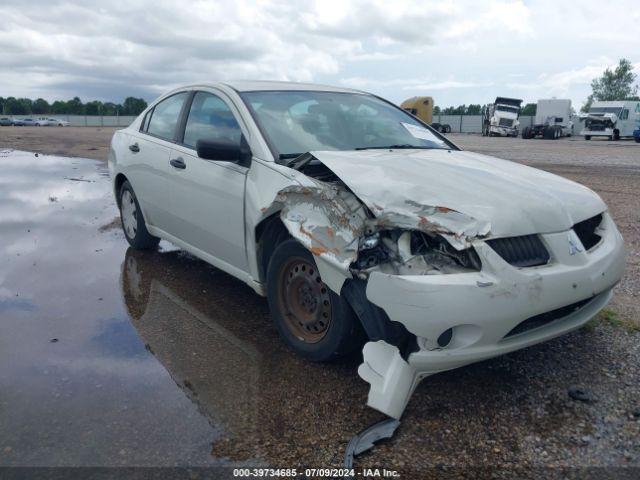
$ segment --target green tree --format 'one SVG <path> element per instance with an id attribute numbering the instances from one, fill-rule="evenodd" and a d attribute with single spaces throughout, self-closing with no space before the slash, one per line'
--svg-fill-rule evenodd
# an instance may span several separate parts
<path id="1" fill-rule="evenodd" d="M 537 111 L 537 104 L 535 103 L 527 103 L 521 110 L 521 115 L 526 116 L 535 116 Z"/>
<path id="2" fill-rule="evenodd" d="M 37 114 L 45 114 L 50 113 L 50 107 L 49 103 L 45 100 L 41 98 L 38 98 L 33 102 L 32 107 L 32 113 Z"/>
<path id="3" fill-rule="evenodd" d="M 67 102 L 66 101 L 67 108 L 67 112 L 60 112 L 75 115 L 84 115 L 84 106 L 80 98 L 77 96 Z"/>
<path id="4" fill-rule="evenodd" d="M 126 115 L 138 115 L 147 107 L 147 103 L 144 99 L 131 97 L 127 97 L 122 105 L 122 109 L 121 114 Z"/>
<path id="5" fill-rule="evenodd" d="M 619 59 L 619 63 L 613 71 L 607 67 L 601 77 L 594 79 L 591 83 L 592 91 L 582 109 L 583 112 L 587 112 L 594 101 L 633 100 L 638 100 L 638 86 L 633 84 L 638 76 L 633 72 L 633 65 L 628 59 Z"/>
<path id="6" fill-rule="evenodd" d="M 103 115 L 116 115 L 116 110 L 118 106 L 115 104 L 111 102 L 105 102 L 103 105 Z"/>
<path id="7" fill-rule="evenodd" d="M 441 113 L 441 108 L 438 106 L 434 106 L 433 111 L 433 115 L 440 115 Z"/>
<path id="8" fill-rule="evenodd" d="M 52 104 L 50 109 L 52 114 L 66 114 L 67 112 L 67 107 L 66 102 L 57 100 L 52 103 Z"/>
<path id="9" fill-rule="evenodd" d="M 101 101 L 95 100 L 96 101 L 87 102 L 85 105 L 85 115 L 103 115 L 104 107 L 103 103 Z"/>
<path id="10" fill-rule="evenodd" d="M 479 104 L 470 104 L 467 108 L 465 114 L 468 115 L 480 115 L 482 111 L 482 106 Z"/>
<path id="11" fill-rule="evenodd" d="M 7 97 L 5 101 L 5 114 L 12 115 L 27 115 L 31 113 L 30 104 L 24 101 L 26 99 L 17 99 L 14 97 Z"/>

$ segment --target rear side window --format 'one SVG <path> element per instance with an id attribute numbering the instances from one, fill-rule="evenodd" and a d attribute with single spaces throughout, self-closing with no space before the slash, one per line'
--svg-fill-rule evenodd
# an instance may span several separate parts
<path id="1" fill-rule="evenodd" d="M 620 118 L 622 120 L 627 120 L 628 118 L 628 114 L 629 112 L 627 108 L 623 109 Z"/>
<path id="2" fill-rule="evenodd" d="M 153 110 L 147 128 L 147 133 L 166 140 L 174 141 L 176 128 L 184 102 L 188 95 L 188 92 L 181 92 L 165 99 L 156 105 Z"/>
<path id="3" fill-rule="evenodd" d="M 212 140 L 239 145 L 241 136 L 241 130 L 232 112 L 225 102 L 217 96 L 210 93 L 200 91 L 195 94 L 190 109 L 185 128 L 184 138 L 183 142 L 185 146 L 195 148 L 198 140 L 203 139 Z"/>

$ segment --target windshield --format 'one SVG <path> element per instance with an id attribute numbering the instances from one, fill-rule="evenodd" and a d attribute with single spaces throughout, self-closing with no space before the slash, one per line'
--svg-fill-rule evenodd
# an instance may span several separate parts
<path id="1" fill-rule="evenodd" d="M 589 113 L 598 113 L 602 114 L 607 113 L 612 113 L 618 115 L 622 107 L 592 107 L 589 109 Z"/>
<path id="2" fill-rule="evenodd" d="M 517 114 L 519 113 L 519 109 L 514 107 L 511 107 L 503 105 L 497 105 L 495 110 Z"/>
<path id="3" fill-rule="evenodd" d="M 406 148 L 450 149 L 454 147 L 404 111 L 377 98 L 367 94 L 306 91 L 257 91 L 243 93 L 241 96 L 252 112 L 254 118 L 277 158 L 290 158 L 303 153 L 316 150 L 350 150 L 387 147 Z"/>

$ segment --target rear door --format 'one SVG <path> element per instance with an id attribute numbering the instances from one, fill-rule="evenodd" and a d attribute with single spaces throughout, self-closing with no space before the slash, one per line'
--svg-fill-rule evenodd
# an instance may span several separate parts
<path id="1" fill-rule="evenodd" d="M 168 179 L 172 172 L 172 168 L 169 164 L 171 149 L 175 144 L 180 116 L 190 92 L 179 92 L 164 99 L 148 112 L 143 121 L 139 132 L 132 133 L 129 140 L 129 165 L 127 169 L 127 175 L 132 185 L 142 209 L 146 223 L 169 233 L 169 212 Z"/>
<path id="2" fill-rule="evenodd" d="M 220 140 L 239 144 L 242 133 L 236 109 L 227 98 L 209 91 L 196 91 L 186 114 L 184 133 L 172 150 L 171 158 L 180 168 L 173 167 L 169 184 L 171 219 L 171 231 L 191 246 L 218 260 L 215 264 L 228 271 L 238 269 L 244 272 L 248 270 L 245 249 L 244 220 L 244 190 L 248 168 L 229 162 L 200 159 L 195 150 L 198 139 Z"/>

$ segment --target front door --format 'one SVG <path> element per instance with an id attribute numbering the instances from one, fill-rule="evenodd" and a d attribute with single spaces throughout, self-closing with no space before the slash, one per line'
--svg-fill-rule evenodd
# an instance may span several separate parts
<path id="1" fill-rule="evenodd" d="M 244 198 L 245 184 L 248 168 L 229 162 L 200 159 L 195 150 L 198 139 L 216 140 L 240 143 L 241 131 L 232 111 L 222 98 L 209 92 L 197 91 L 194 96 L 186 120 L 183 140 L 171 150 L 172 170 L 169 187 L 171 218 L 170 232 L 191 246 L 234 268 L 246 272 L 248 267 L 245 249 L 244 218 Z M 225 265 L 214 262 L 226 270 Z"/>

